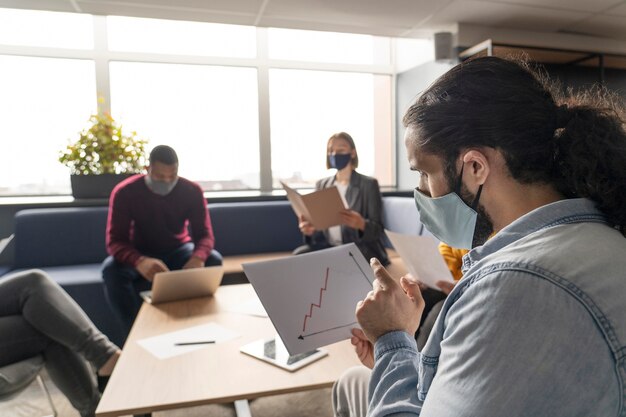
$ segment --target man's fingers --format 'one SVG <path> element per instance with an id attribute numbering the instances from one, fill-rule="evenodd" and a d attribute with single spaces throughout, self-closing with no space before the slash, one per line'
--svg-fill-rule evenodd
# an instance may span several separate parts
<path id="1" fill-rule="evenodd" d="M 441 280 L 436 282 L 436 285 L 446 294 L 448 294 L 454 289 L 455 283 L 454 283 L 447 281 L 441 281 Z"/>
<path id="2" fill-rule="evenodd" d="M 408 279 L 407 277 L 402 277 L 400 280 L 400 284 L 403 289 L 410 298 L 415 302 L 419 303 L 423 303 L 423 299 L 419 284 L 417 281 Z"/>
<path id="3" fill-rule="evenodd" d="M 390 286 L 395 285 L 395 282 L 386 269 L 382 265 L 377 258 L 371 258 L 370 265 L 379 283 L 383 288 L 387 288 Z"/>
<path id="4" fill-rule="evenodd" d="M 364 340 L 368 340 L 367 339 L 362 329 L 357 328 L 353 328 L 352 330 L 351 328 L 351 332 L 354 337 Z"/>
<path id="5" fill-rule="evenodd" d="M 157 263 L 160 269 L 160 271 L 169 271 L 169 269 L 166 264 L 161 261 L 157 261 L 159 262 Z"/>

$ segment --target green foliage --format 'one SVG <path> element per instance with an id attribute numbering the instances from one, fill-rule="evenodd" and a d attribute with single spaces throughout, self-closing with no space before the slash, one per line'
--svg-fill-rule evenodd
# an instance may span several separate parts
<path id="1" fill-rule="evenodd" d="M 80 137 L 76 142 L 68 144 L 66 148 L 60 152 L 59 161 L 70 168 L 72 174 L 83 175 L 138 173 L 142 172 L 146 164 L 145 147 L 147 140 L 137 138 L 136 131 L 126 134 L 122 132 L 122 126 L 116 123 L 108 112 L 103 114 L 91 115 L 89 120 L 92 125 L 80 132 Z"/>

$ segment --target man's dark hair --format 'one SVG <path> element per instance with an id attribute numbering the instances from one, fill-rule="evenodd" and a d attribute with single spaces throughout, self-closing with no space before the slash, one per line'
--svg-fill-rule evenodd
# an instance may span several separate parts
<path id="1" fill-rule="evenodd" d="M 449 179 L 457 177 L 455 162 L 463 149 L 487 147 L 501 151 L 511 176 L 520 183 L 542 183 L 551 185 L 568 198 L 584 197 L 593 200 L 611 225 L 626 235 L 626 133 L 624 127 L 624 107 L 622 98 L 601 87 L 576 92 L 557 90 L 546 76 L 522 62 L 493 57 L 482 57 L 459 64 L 441 77 L 425 91 L 407 111 L 403 120 L 405 126 L 415 129 L 415 145 L 419 150 L 443 157 L 446 175 Z"/>
<path id="2" fill-rule="evenodd" d="M 157 162 L 162 163 L 166 165 L 171 165 L 178 164 L 178 158 L 176 153 L 173 148 L 166 145 L 158 145 L 150 152 L 149 159 L 150 164 Z"/>

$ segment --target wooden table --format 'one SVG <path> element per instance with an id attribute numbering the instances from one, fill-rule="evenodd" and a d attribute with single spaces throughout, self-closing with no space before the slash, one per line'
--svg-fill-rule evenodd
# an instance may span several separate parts
<path id="1" fill-rule="evenodd" d="M 142 306 L 119 360 L 96 411 L 97 416 L 102 417 L 149 413 L 155 411 L 216 403 L 236 402 L 238 414 L 250 414 L 245 400 L 260 397 L 329 387 L 346 369 L 359 363 L 348 340 L 328 346 L 329 355 L 295 372 L 289 372 L 239 352 L 240 346 L 259 339 L 273 337 L 275 331 L 269 319 L 226 311 L 227 307 L 242 303 L 256 296 L 250 284 L 221 286 L 215 296 L 163 304 L 155 306 L 146 303 Z M 239 337 L 225 342 L 207 346 L 192 352 L 161 360 L 157 358 L 136 343 L 141 339 L 202 324 L 213 322 L 239 333 Z"/>

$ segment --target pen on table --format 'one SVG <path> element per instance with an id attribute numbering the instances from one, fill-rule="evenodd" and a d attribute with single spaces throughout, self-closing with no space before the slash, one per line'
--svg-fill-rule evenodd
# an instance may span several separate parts
<path id="1" fill-rule="evenodd" d="M 205 341 L 200 341 L 186 342 L 182 342 L 176 343 L 173 345 L 178 346 L 194 345 L 201 344 L 212 344 L 216 342 L 213 340 L 207 340 Z"/>

